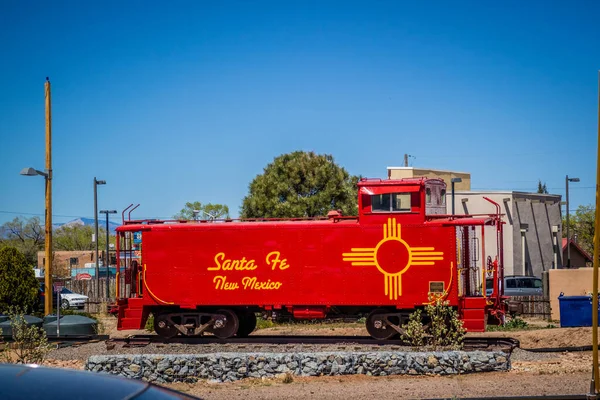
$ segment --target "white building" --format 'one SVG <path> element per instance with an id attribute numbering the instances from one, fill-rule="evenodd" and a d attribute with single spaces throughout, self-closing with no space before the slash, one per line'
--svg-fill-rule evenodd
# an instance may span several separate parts
<path id="1" fill-rule="evenodd" d="M 505 275 L 525 275 L 541 277 L 542 272 L 562 267 L 560 240 L 562 236 L 561 225 L 562 220 L 560 203 L 561 195 L 529 193 L 513 191 L 462 191 L 455 193 L 455 211 L 456 215 L 465 214 L 488 214 L 496 212 L 494 205 L 484 199 L 484 196 L 498 203 L 504 216 L 505 224 L 503 228 L 504 246 L 504 267 Z M 486 247 L 494 246 L 495 236 L 493 228 L 486 228 L 485 235 Z M 449 211 L 452 203 L 452 194 L 447 193 L 447 202 Z"/>

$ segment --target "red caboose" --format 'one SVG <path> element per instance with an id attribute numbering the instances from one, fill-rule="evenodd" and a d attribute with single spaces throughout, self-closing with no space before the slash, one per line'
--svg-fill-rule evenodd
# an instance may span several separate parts
<path id="1" fill-rule="evenodd" d="M 118 230 L 118 277 L 125 275 L 117 289 L 119 309 L 118 329 L 142 329 L 150 312 L 154 315 L 155 329 L 159 335 L 169 338 L 178 334 L 192 336 L 209 332 L 219 337 L 245 336 L 254 330 L 256 324 L 255 311 L 275 312 L 298 319 L 315 319 L 338 316 L 367 315 L 366 327 L 374 338 L 386 339 L 400 333 L 411 312 L 429 303 L 431 295 L 447 300 L 451 306 L 457 307 L 468 331 L 483 331 L 489 315 L 502 319 L 504 309 L 499 284 L 502 273 L 502 220 L 496 203 L 496 213 L 479 217 L 446 215 L 446 186 L 443 180 L 421 178 L 396 180 L 364 179 L 358 184 L 358 217 L 345 217 L 334 211 L 319 219 L 235 221 L 127 221 Z M 499 243 L 487 258 L 484 247 L 480 249 L 486 225 L 493 228 Z M 493 278 L 494 288 L 491 296 L 486 296 L 485 279 Z"/>

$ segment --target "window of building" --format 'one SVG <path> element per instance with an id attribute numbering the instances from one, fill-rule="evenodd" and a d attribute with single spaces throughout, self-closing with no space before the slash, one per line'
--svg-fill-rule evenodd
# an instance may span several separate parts
<path id="1" fill-rule="evenodd" d="M 411 193 L 390 193 L 388 194 L 371 195 L 372 212 L 411 212 Z"/>

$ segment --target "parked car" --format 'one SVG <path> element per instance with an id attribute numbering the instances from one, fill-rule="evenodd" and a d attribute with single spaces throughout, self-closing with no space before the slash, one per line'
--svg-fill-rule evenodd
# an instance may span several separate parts
<path id="1" fill-rule="evenodd" d="M 47 368 L 34 365 L 0 364 L 0 390 L 3 400 L 32 399 L 57 400 L 69 399 L 103 400 L 192 400 L 198 398 L 136 379 L 128 379 L 107 374 L 58 368 Z"/>
<path id="2" fill-rule="evenodd" d="M 75 293 L 64 287 L 60 288 L 60 305 L 61 309 L 65 309 L 76 308 L 83 309 L 87 300 L 88 300 L 88 296 L 83 295 Z M 39 308 L 42 309 L 44 308 L 45 290 L 44 283 L 40 283 L 39 296 Z M 54 291 L 52 300 L 54 309 L 57 305 L 57 293 L 58 292 Z"/>
<path id="3" fill-rule="evenodd" d="M 528 276 L 513 276 L 504 276 L 504 296 L 542 296 L 543 294 L 542 280 L 540 278 Z M 493 289 L 493 279 L 486 279 L 486 294 L 491 296 Z"/>

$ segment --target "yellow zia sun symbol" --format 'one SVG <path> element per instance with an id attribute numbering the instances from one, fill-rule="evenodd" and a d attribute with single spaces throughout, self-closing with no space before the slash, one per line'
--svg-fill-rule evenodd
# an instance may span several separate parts
<path id="1" fill-rule="evenodd" d="M 391 300 L 397 300 L 398 296 L 402 296 L 401 275 L 414 265 L 434 265 L 435 261 L 443 260 L 443 252 L 435 251 L 435 247 L 411 247 L 401 238 L 401 225 L 396 223 L 396 219 L 389 218 L 387 223 L 383 224 L 383 239 L 377 244 L 375 248 L 352 248 L 350 253 L 343 253 L 343 261 L 348 261 L 352 263 L 352 266 L 376 266 L 379 271 L 384 274 L 384 280 L 385 294 Z"/>

